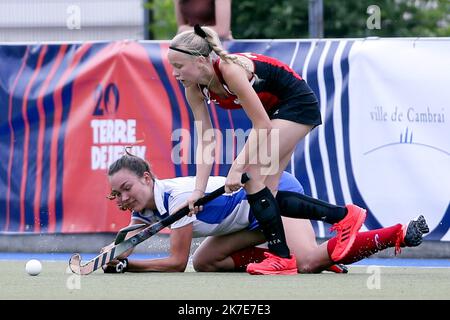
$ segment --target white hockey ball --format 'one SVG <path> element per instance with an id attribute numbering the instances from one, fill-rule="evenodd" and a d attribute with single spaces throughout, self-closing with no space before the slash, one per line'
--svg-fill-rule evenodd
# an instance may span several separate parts
<path id="1" fill-rule="evenodd" d="M 42 270 L 42 265 L 40 261 L 35 259 L 30 259 L 26 264 L 25 269 L 28 274 L 32 276 L 35 276 L 39 274 Z"/>

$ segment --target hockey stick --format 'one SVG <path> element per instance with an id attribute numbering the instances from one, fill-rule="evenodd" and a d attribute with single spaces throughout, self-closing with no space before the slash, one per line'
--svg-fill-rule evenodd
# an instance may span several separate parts
<path id="1" fill-rule="evenodd" d="M 148 225 L 143 223 L 141 224 L 136 224 L 125 227 L 119 230 L 119 231 L 116 236 L 114 243 L 114 245 L 116 245 L 124 241 L 126 237 L 126 235 L 130 232 L 144 227 Z"/>
<path id="2" fill-rule="evenodd" d="M 177 212 L 158 222 L 149 226 L 133 236 L 115 245 L 108 250 L 100 254 L 94 258 L 82 264 L 81 254 L 77 253 L 72 255 L 69 262 L 69 266 L 72 272 L 81 275 L 88 275 L 121 255 L 152 236 L 156 234 L 161 230 L 187 215 L 190 211 L 188 205 L 177 211 Z M 195 204 L 195 206 L 200 206 L 209 202 L 222 195 L 225 191 L 225 186 L 222 186 L 198 200 Z M 248 175 L 244 173 L 241 179 L 241 183 L 246 183 L 249 179 Z"/>

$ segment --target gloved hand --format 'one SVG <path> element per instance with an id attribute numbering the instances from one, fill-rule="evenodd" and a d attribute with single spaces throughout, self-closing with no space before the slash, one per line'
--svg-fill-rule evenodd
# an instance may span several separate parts
<path id="1" fill-rule="evenodd" d="M 106 273 L 123 273 L 127 271 L 128 269 L 128 259 L 126 258 L 122 259 L 118 259 L 119 262 L 117 264 L 113 265 L 109 265 L 102 267 L 105 274 Z"/>

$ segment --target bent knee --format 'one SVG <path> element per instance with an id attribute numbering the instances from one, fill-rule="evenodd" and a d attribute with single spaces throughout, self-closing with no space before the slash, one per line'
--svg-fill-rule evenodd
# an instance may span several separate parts
<path id="1" fill-rule="evenodd" d="M 299 273 L 314 273 L 313 270 L 310 265 L 306 264 L 298 264 L 297 267 Z"/>
<path id="2" fill-rule="evenodd" d="M 194 260 L 193 263 L 193 267 L 196 272 L 213 272 L 217 270 L 217 269 L 213 262 L 199 261 Z"/>
<path id="3" fill-rule="evenodd" d="M 306 261 L 297 261 L 297 268 L 299 273 L 318 273 L 321 271 L 319 267 L 313 263 Z"/>

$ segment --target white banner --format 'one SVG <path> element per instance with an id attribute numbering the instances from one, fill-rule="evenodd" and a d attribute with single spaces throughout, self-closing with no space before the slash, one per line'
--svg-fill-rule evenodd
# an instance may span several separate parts
<path id="1" fill-rule="evenodd" d="M 438 229 L 436 236 L 442 240 L 450 240 L 448 229 L 449 220 L 450 182 L 450 40 L 424 40 L 418 41 L 402 39 L 398 40 L 383 39 L 379 40 L 358 41 L 353 44 L 349 57 L 349 144 L 352 172 L 347 172 L 347 176 L 352 175 L 356 184 L 351 188 L 356 188 L 362 196 L 364 202 L 379 223 L 384 226 L 407 221 L 413 216 L 424 214 L 432 230 Z"/>
<path id="2" fill-rule="evenodd" d="M 283 51 L 282 60 L 289 63 L 308 83 L 316 93 L 320 101 L 323 124 L 312 131 L 298 147 L 293 157 L 290 168 L 304 185 L 305 193 L 326 201 L 342 205 L 351 202 L 369 210 L 364 229 L 375 229 L 409 221 L 420 214 L 425 215 L 431 231 L 425 239 L 450 241 L 450 38 L 409 39 L 356 39 L 299 41 L 288 50 L 287 44 L 277 43 L 262 53 L 271 54 Z M 320 222 L 312 222 L 319 237 L 331 236 L 327 227 Z"/>

